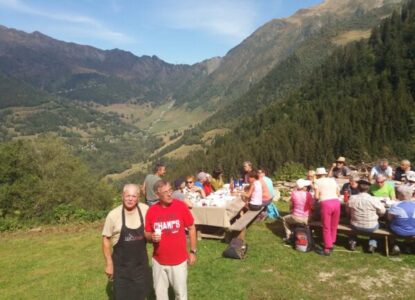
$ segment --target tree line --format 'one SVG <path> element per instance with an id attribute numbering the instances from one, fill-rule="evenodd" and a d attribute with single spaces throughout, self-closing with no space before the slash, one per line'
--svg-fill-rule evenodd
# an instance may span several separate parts
<path id="1" fill-rule="evenodd" d="M 381 156 L 414 158 L 414 134 L 415 56 L 415 1 L 409 1 L 402 8 L 373 29 L 370 39 L 353 43 L 334 51 L 321 66 L 315 68 L 301 87 L 291 90 L 281 101 L 273 102 L 250 118 L 240 119 L 232 132 L 223 137 L 217 137 L 213 145 L 202 151 L 195 152 L 183 161 L 170 161 L 176 175 L 193 173 L 200 168 L 209 171 L 220 164 L 227 174 L 234 175 L 239 172 L 241 161 L 250 160 L 256 165 L 265 165 L 273 172 L 287 162 L 298 162 L 308 167 L 322 165 L 332 161 L 339 155 L 343 155 L 354 161 L 374 159 Z M 254 88 L 248 95 L 265 92 Z M 272 72 L 265 80 L 272 82 Z"/>

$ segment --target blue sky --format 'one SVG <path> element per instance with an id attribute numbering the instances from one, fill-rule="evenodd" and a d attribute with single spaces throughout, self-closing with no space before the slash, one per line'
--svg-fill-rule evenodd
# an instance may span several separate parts
<path id="1" fill-rule="evenodd" d="M 61 0 L 57 1 L 47 0 L 0 0 L 0 24 L 28 32 L 39 31 L 54 38 L 70 42 L 90 45 L 103 49 L 117 48 L 130 51 L 136 55 L 156 55 L 169 63 L 195 63 L 214 56 L 222 56 L 262 25 L 274 18 L 288 17 L 297 10 L 319 4 L 323 0 Z"/>

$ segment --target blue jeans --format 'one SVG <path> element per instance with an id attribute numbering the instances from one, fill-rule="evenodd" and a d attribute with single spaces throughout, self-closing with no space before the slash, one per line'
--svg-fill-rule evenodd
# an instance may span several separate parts
<path id="1" fill-rule="evenodd" d="M 359 232 L 371 233 L 373 232 L 379 228 L 379 224 L 378 223 L 375 227 L 371 228 L 367 228 L 359 227 L 351 225 L 352 229 Z M 377 240 L 373 239 L 373 237 L 369 236 L 369 246 L 374 246 L 372 247 L 377 248 Z M 350 236 L 349 241 L 356 241 L 357 237 L 355 236 Z"/>

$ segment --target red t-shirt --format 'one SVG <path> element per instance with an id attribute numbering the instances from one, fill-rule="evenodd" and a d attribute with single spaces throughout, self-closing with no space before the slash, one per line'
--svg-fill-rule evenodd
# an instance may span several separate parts
<path id="1" fill-rule="evenodd" d="M 192 214 L 186 205 L 181 201 L 173 199 L 173 202 L 167 207 L 163 207 L 158 203 L 149 208 L 146 215 L 145 226 L 145 232 L 154 232 L 156 228 L 160 228 L 162 232 L 160 241 L 154 244 L 153 258 L 161 265 L 177 265 L 184 262 L 188 257 L 186 242 L 185 228 L 193 225 L 194 221 Z"/>
<path id="2" fill-rule="evenodd" d="M 204 183 L 203 186 L 204 191 L 206 196 L 210 195 L 213 191 L 213 188 L 210 182 L 206 183 Z"/>

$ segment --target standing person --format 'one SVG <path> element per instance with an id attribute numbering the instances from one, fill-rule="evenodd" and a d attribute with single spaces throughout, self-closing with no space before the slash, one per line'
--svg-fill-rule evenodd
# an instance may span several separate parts
<path id="1" fill-rule="evenodd" d="M 291 238 L 292 230 L 291 230 L 294 225 L 301 224 L 307 225 L 313 206 L 313 199 L 311 193 L 307 191 L 307 187 L 311 184 L 311 181 L 302 179 L 298 179 L 296 183 L 297 187 L 291 194 L 290 201 L 290 209 L 291 213 L 287 215 L 282 218 L 286 236 L 284 241 L 289 242 Z"/>
<path id="2" fill-rule="evenodd" d="M 308 185 L 307 191 L 309 192 L 314 196 L 316 176 L 316 171 L 314 170 L 308 170 L 306 175 L 306 179 L 310 181 L 311 181 L 311 183 L 309 187 Z"/>
<path id="3" fill-rule="evenodd" d="M 160 201 L 148 209 L 145 226 L 146 236 L 148 240 L 152 240 L 154 249 L 152 262 L 153 264 L 153 277 L 155 294 L 158 300 L 168 300 L 168 289 L 170 285 L 173 287 L 176 300 L 183 300 L 187 299 L 187 264 L 193 265 L 196 261 L 197 245 L 196 231 L 193 217 L 188 208 L 183 202 L 172 198 L 172 190 L 170 185 L 167 181 L 161 180 L 155 183 L 154 189 Z M 190 253 L 187 252 L 186 234 L 184 230 L 188 228 L 190 243 Z"/>
<path id="4" fill-rule="evenodd" d="M 350 218 L 350 224 L 355 231 L 359 231 L 369 233 L 373 232 L 379 228 L 378 218 L 386 213 L 386 211 L 384 206 L 378 198 L 374 197 L 369 194 L 370 183 L 365 180 L 358 180 L 358 188 L 360 193 L 356 195 L 352 195 L 346 205 L 346 209 Z M 377 241 L 373 238 L 369 236 L 369 246 L 368 251 L 373 254 L 377 247 Z M 350 236 L 349 243 L 350 250 L 354 251 L 356 246 L 356 236 Z"/>
<path id="5" fill-rule="evenodd" d="M 124 186 L 122 195 L 123 203 L 108 213 L 102 233 L 102 248 L 106 264 L 105 272 L 109 279 L 113 281 L 113 294 L 115 300 L 139 300 L 144 299 L 148 294 L 151 283 L 151 276 L 146 247 L 146 241 L 144 231 L 144 219 L 146 215 L 148 207 L 144 204 L 138 203 L 139 193 L 139 187 L 134 184 L 128 184 Z M 111 247 L 114 249 L 111 255 Z"/>
<path id="6" fill-rule="evenodd" d="M 337 235 L 337 229 L 340 217 L 340 212 L 339 189 L 334 178 L 328 177 L 326 170 L 323 166 L 322 168 L 317 168 L 316 173 L 317 178 L 316 185 L 315 198 L 319 200 L 320 205 L 321 223 L 322 221 L 324 248 L 315 250 L 320 255 L 329 256 L 333 250 L 333 245 L 336 241 Z"/>
<path id="7" fill-rule="evenodd" d="M 345 157 L 340 157 L 335 161 L 337 162 L 333 163 L 331 168 L 329 171 L 328 175 L 329 177 L 340 178 L 344 178 L 350 175 L 351 174 L 351 170 L 346 166 L 346 161 Z"/>
<path id="8" fill-rule="evenodd" d="M 155 204 L 158 200 L 157 196 L 154 191 L 154 184 L 158 181 L 162 179 L 166 172 L 166 168 L 164 164 L 163 163 L 159 163 L 155 166 L 154 170 L 154 174 L 149 174 L 147 175 L 143 184 L 143 190 L 147 205 L 151 206 Z"/>

